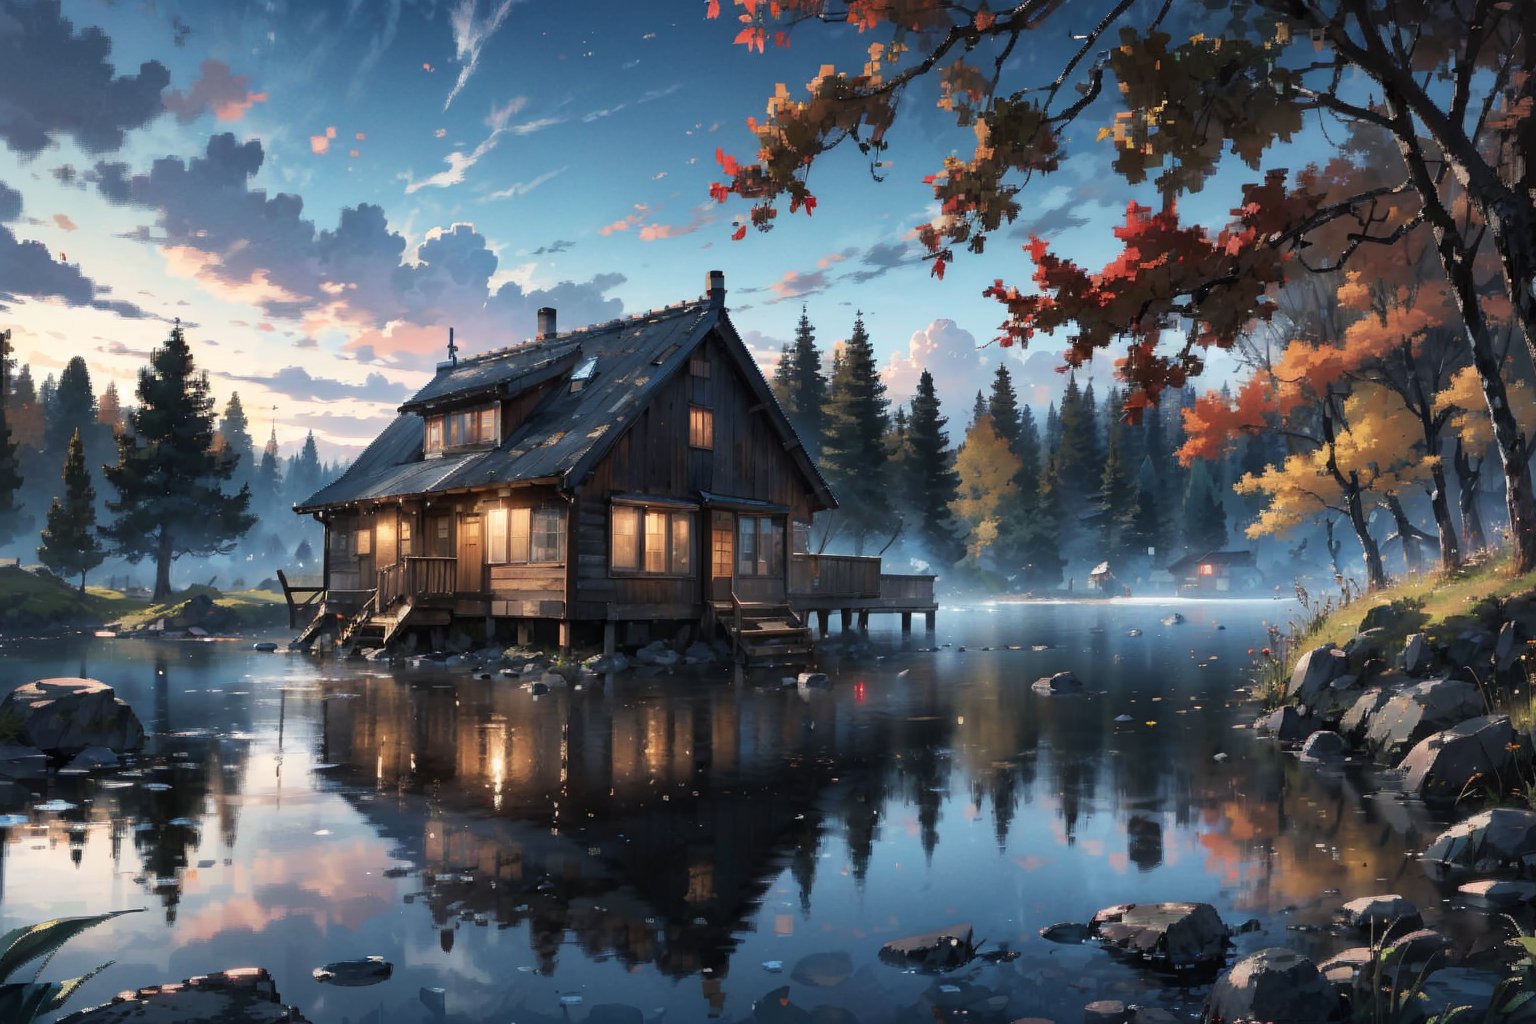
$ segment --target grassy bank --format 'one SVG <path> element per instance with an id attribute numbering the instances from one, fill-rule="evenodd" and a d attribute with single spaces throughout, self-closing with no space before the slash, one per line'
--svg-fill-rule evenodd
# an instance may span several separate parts
<path id="1" fill-rule="evenodd" d="M 225 593 L 207 586 L 193 586 L 175 595 L 167 602 L 152 605 L 145 602 L 112 620 L 111 627 L 126 632 L 144 628 L 163 618 L 170 624 L 179 619 L 198 616 L 197 607 L 203 598 L 211 600 L 213 607 L 197 624 L 211 633 L 237 632 L 242 633 L 282 628 L 288 624 L 286 603 L 282 593 L 263 590 L 245 590 Z"/>
<path id="2" fill-rule="evenodd" d="M 0 632 L 11 632 L 93 627 L 143 608 L 148 602 L 106 588 L 87 586 L 83 594 L 76 585 L 45 573 L 36 573 L 17 566 L 0 566 Z"/>

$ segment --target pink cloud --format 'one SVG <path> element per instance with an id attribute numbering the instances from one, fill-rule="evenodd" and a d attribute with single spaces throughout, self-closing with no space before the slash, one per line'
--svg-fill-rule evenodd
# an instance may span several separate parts
<path id="1" fill-rule="evenodd" d="M 231 74 L 228 65 L 220 60 L 211 58 L 202 63 L 200 76 L 185 94 L 177 90 L 167 91 L 162 100 L 164 106 L 176 116 L 178 121 L 184 124 L 192 122 L 204 113 L 212 112 L 218 121 L 233 121 L 241 119 L 255 103 L 267 101 L 267 92 L 252 92 L 248 87 L 248 76 Z"/>
<path id="2" fill-rule="evenodd" d="M 77 226 L 67 214 L 59 213 L 54 213 L 53 218 L 56 225 L 61 229 L 67 232 L 72 232 L 77 230 Z"/>
<path id="3" fill-rule="evenodd" d="M 328 151 L 331 142 L 336 136 L 336 130 L 334 126 L 326 127 L 325 133 L 311 136 L 310 141 L 312 152 L 317 155 L 325 155 Z"/>

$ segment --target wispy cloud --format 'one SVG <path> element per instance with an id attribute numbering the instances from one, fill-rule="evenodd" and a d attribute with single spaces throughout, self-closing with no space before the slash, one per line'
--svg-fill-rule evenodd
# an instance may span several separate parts
<path id="1" fill-rule="evenodd" d="M 487 17 L 480 17 L 479 0 L 460 0 L 449 15 L 456 49 L 456 56 L 461 64 L 460 73 L 444 104 L 445 112 L 464 87 L 476 69 L 483 47 L 499 29 L 517 0 L 501 0 Z"/>
<path id="2" fill-rule="evenodd" d="M 545 173 L 527 182 L 516 182 L 505 188 L 490 193 L 485 199 L 492 200 L 524 196 L 551 180 L 569 168 L 565 166 Z"/>
<path id="3" fill-rule="evenodd" d="M 405 189 L 406 194 L 412 194 L 423 188 L 432 187 L 445 188 L 462 183 L 468 170 L 495 147 L 503 134 L 526 135 L 559 122 L 554 118 L 545 118 L 517 124 L 512 123 L 512 118 L 527 105 L 527 97 L 519 96 L 498 107 L 494 107 L 485 122 L 491 130 L 489 135 L 467 154 L 461 151 L 450 152 L 444 159 L 448 168 L 424 179 L 409 181 Z"/>

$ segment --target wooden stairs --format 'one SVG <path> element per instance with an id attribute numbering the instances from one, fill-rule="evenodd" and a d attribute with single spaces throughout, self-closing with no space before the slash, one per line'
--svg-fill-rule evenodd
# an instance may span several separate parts
<path id="1" fill-rule="evenodd" d="M 377 594 L 369 597 L 363 606 L 337 626 L 338 616 L 320 613 L 290 646 L 306 649 L 322 631 L 336 625 L 336 645 L 350 655 L 356 655 L 366 649 L 387 648 L 406 627 L 429 626 L 443 626 L 449 624 L 451 615 L 448 609 L 416 607 L 409 598 L 399 599 L 389 607 L 381 610 L 376 607 Z"/>
<path id="2" fill-rule="evenodd" d="M 811 629 L 787 604 L 742 602 L 733 595 L 731 602 L 714 602 L 712 608 L 715 618 L 730 640 L 738 658 L 748 667 L 774 665 L 806 664 L 811 661 L 814 650 Z"/>

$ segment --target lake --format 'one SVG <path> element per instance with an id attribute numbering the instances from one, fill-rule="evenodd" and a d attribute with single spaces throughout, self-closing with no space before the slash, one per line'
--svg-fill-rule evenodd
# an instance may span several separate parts
<path id="1" fill-rule="evenodd" d="M 91 676 L 113 684 L 153 734 L 141 771 L 36 783 L 39 798 L 77 804 L 1 831 L 0 924 L 8 928 L 56 916 L 145 907 L 74 940 L 46 969 L 60 979 L 115 959 L 69 1006 L 96 1005 L 118 990 L 249 964 L 270 969 L 283 997 L 315 1021 L 439 1021 L 421 990 L 440 988 L 448 1021 L 584 1021 L 596 1004 L 623 1003 L 674 1022 L 701 1020 L 820 1021 L 1080 1019 L 1085 1003 L 1107 997 L 1189 1011 L 1209 988 L 1197 980 L 1161 978 L 1095 947 L 1047 944 L 1038 929 L 1126 901 L 1195 900 L 1213 903 L 1230 925 L 1257 920 L 1238 950 L 1293 944 L 1319 956 L 1353 943 L 1314 929 L 1343 898 L 1397 891 L 1429 909 L 1445 897 L 1411 857 L 1438 827 L 1421 809 L 1376 795 L 1369 775 L 1303 765 L 1246 729 L 1257 711 L 1243 693 L 1250 655 L 1296 607 L 1287 601 L 1152 601 L 944 606 L 933 641 L 874 619 L 871 654 L 823 658 L 831 689 L 806 691 L 713 668 L 645 676 L 629 673 L 536 697 L 506 679 L 251 651 L 250 644 L 94 640 L 6 640 L 3 689 L 44 676 Z M 904 972 L 877 959 L 885 941 L 960 924 L 1019 957 L 938 976 Z M 394 962 L 393 978 L 372 987 L 340 988 L 310 978 L 319 964 L 374 954 Z M 1067 668 L 1085 680 L 1085 697 L 1034 694 L 1032 680 Z"/>

